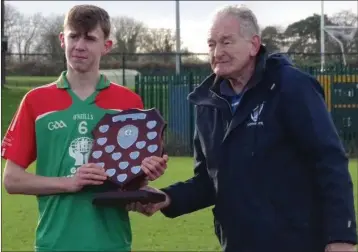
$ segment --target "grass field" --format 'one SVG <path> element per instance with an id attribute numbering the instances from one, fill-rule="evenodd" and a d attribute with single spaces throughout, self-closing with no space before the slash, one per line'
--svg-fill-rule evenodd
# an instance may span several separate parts
<path id="1" fill-rule="evenodd" d="M 58 79 L 58 76 L 7 76 L 6 79 L 6 86 L 13 87 L 34 87 L 50 83 Z"/>
<path id="2" fill-rule="evenodd" d="M 209 208 L 192 214 L 175 219 L 168 219 L 159 214 L 149 218 L 140 215 L 135 213 L 131 213 L 134 243 L 133 250 L 138 251 L 220 251 L 219 245 L 213 231 L 211 208 Z M 2 223 L 3 227 L 2 238 L 2 251 L 29 251 L 33 250 L 33 244 L 35 227 L 37 222 L 37 208 L 35 196 L 8 195 L 2 187 Z M 151 184 L 159 187 L 168 185 L 176 181 L 184 180 L 192 176 L 192 170 L 193 162 L 191 158 L 187 158 L 171 157 L 169 167 L 165 175 L 159 180 Z M 2 93 L 2 137 L 10 121 L 23 95 L 29 88 L 5 88 Z M 354 192 L 358 191 L 357 170 L 358 164 L 357 160 L 352 160 L 350 164 L 350 169 L 355 186 Z M 34 171 L 34 165 L 30 167 L 30 171 Z M 5 163 L 2 162 L 2 169 Z M 357 199 L 358 194 L 354 195 Z"/>

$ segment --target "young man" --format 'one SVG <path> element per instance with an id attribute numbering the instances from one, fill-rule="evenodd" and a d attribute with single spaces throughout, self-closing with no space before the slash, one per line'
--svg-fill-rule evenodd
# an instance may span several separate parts
<path id="1" fill-rule="evenodd" d="M 87 162 L 93 141 L 91 131 L 105 113 L 134 108 L 142 109 L 143 105 L 140 97 L 128 89 L 112 83 L 104 76 L 99 73 L 100 58 L 111 50 L 112 43 L 109 39 L 110 29 L 110 19 L 106 11 L 98 7 L 90 5 L 81 5 L 71 8 L 64 21 L 64 32 L 60 34 L 61 45 L 65 51 L 68 71 L 62 73 L 56 82 L 34 89 L 25 95 L 5 136 L 2 147 L 2 157 L 7 159 L 4 175 L 5 189 L 11 194 L 37 195 L 39 211 L 39 220 L 36 232 L 35 251 L 131 251 L 131 229 L 127 211 L 123 209 L 99 208 L 92 204 L 94 187 L 84 187 L 90 185 L 100 185 L 107 177 L 102 167 Z M 167 156 L 149 158 L 143 165 L 152 170 L 148 175 L 152 180 L 161 175 L 166 167 Z M 37 161 L 36 174 L 30 174 L 26 170 L 35 160 Z"/>

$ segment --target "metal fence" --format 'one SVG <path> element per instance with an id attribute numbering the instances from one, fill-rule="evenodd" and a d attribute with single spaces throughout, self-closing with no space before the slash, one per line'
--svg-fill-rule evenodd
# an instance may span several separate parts
<path id="1" fill-rule="evenodd" d="M 137 53 L 131 54 L 115 53 L 111 53 L 102 57 L 100 69 L 105 70 L 115 71 L 117 76 L 116 81 L 123 85 L 128 85 L 128 75 L 133 73 L 127 70 L 133 70 L 144 75 L 170 75 L 175 73 L 176 69 L 176 53 Z M 58 76 L 60 72 L 66 69 L 66 60 L 62 51 L 55 53 L 22 54 L 16 53 L 6 53 L 5 60 L 5 73 L 2 75 L 11 76 L 49 76 L 51 77 Z M 210 71 L 208 56 L 206 53 L 181 53 L 180 55 L 181 68 L 180 66 L 181 73 L 186 73 L 191 72 L 200 75 Z M 286 53 L 297 65 L 304 65 L 307 67 L 320 67 L 320 54 L 310 53 Z M 326 53 L 325 56 L 327 67 L 342 63 L 342 57 L 341 53 Z M 350 66 L 358 67 L 358 53 L 351 53 L 346 55 L 347 61 Z"/>
<path id="2" fill-rule="evenodd" d="M 192 146 L 192 139 L 194 128 L 194 111 L 192 106 L 187 100 L 187 95 L 200 83 L 208 76 L 209 72 L 200 74 L 191 72 L 178 75 L 137 75 L 136 80 L 135 91 L 140 94 L 144 102 L 146 108 L 156 107 L 161 112 L 168 124 L 165 136 L 166 146 L 171 155 L 192 155 L 193 151 Z M 320 68 L 308 67 L 300 67 L 305 71 L 316 77 L 323 86 L 325 93 L 328 110 L 330 111 L 339 134 L 347 151 L 350 156 L 357 156 L 358 144 L 358 68 L 346 68 L 337 66 L 321 74 Z"/>

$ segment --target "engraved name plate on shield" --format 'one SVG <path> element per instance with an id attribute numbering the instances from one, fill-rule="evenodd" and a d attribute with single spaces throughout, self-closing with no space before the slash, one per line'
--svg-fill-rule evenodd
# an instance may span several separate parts
<path id="1" fill-rule="evenodd" d="M 97 202 L 107 202 L 113 200 L 130 202 L 140 199 L 150 202 L 154 202 L 163 200 L 162 195 L 153 194 L 139 190 L 142 183 L 145 179 L 145 175 L 141 168 L 141 164 L 143 159 L 150 156 L 163 156 L 163 134 L 166 124 L 159 112 L 155 109 L 144 110 L 134 109 L 130 109 L 113 114 L 106 114 L 99 122 L 93 131 L 94 140 L 92 149 L 89 158 L 89 163 L 95 163 L 103 167 L 108 176 L 108 181 L 120 190 L 110 191 L 97 196 Z M 155 198 L 150 199 L 150 195 L 154 196 L 158 196 L 161 200 Z"/>

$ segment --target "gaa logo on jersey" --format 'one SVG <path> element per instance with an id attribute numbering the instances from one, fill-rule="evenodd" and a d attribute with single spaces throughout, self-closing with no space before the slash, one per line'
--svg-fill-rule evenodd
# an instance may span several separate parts
<path id="1" fill-rule="evenodd" d="M 63 128 L 65 128 L 68 126 L 61 120 L 59 121 L 53 121 L 48 123 L 48 129 L 51 131 Z"/>

